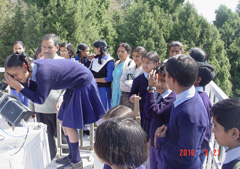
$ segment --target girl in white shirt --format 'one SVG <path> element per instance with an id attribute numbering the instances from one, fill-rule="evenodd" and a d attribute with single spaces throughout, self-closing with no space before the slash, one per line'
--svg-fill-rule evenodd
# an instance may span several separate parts
<path id="1" fill-rule="evenodd" d="M 122 90 L 122 94 L 120 100 L 120 105 L 124 105 L 132 109 L 133 111 L 134 105 L 134 104 L 130 102 L 128 98 L 129 94 L 130 91 L 132 86 L 133 80 L 134 78 L 143 73 L 143 70 L 141 64 L 142 63 L 141 58 L 143 54 L 147 53 L 147 51 L 144 47 L 140 46 L 139 46 L 135 48 L 132 53 L 132 56 L 135 63 L 131 66 L 129 66 L 123 74 L 120 80 L 120 89 Z"/>

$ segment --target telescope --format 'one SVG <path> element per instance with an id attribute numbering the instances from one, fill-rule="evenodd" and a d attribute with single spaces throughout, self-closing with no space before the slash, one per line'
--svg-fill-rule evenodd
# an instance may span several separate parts
<path id="1" fill-rule="evenodd" d="M 16 96 L 9 94 L 3 91 L 7 88 L 8 85 L 5 83 L 4 79 L 1 84 L 0 82 L 0 115 L 4 118 L 13 126 L 19 126 L 21 121 L 23 120 L 27 122 L 29 119 L 34 113 L 33 111 L 32 111 L 26 106 L 20 102 Z"/>

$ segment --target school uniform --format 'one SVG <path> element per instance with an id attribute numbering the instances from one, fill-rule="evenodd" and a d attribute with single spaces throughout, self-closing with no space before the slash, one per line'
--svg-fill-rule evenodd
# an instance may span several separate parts
<path id="1" fill-rule="evenodd" d="M 161 168 L 176 169 L 197 169 L 201 168 L 201 162 L 200 157 L 201 151 L 201 147 L 208 125 L 208 116 L 206 110 L 204 106 L 201 98 L 193 86 L 185 91 L 181 93 L 176 95 L 176 99 L 174 102 L 173 108 L 171 112 L 169 124 L 167 128 L 166 138 L 158 138 L 157 141 L 158 149 L 159 149 L 162 166 Z M 188 152 L 194 151 L 194 155 Z M 185 150 L 186 154 L 183 153 Z"/>
<path id="2" fill-rule="evenodd" d="M 200 158 L 201 158 L 202 164 L 204 163 L 206 157 L 205 155 L 206 151 L 205 151 L 206 149 L 208 153 L 210 149 L 209 144 L 209 143 L 211 136 L 211 115 L 210 110 L 212 106 L 211 102 L 206 92 L 205 92 L 203 87 L 201 86 L 198 87 L 196 87 L 196 90 L 199 94 L 207 111 L 209 124 L 205 135 L 204 140 L 202 144 L 202 150 Z"/>
<path id="3" fill-rule="evenodd" d="M 144 112 L 144 106 L 146 101 L 146 97 L 145 96 L 147 92 L 148 82 L 148 73 L 144 72 L 144 73 L 140 75 L 133 80 L 133 82 L 131 90 L 129 94 L 129 97 L 131 97 L 131 95 L 135 94 L 141 97 L 141 100 L 139 101 L 139 105 L 141 121 L 141 125 L 147 134 L 149 134 L 150 120 L 146 119 L 143 112 Z"/>
<path id="4" fill-rule="evenodd" d="M 99 55 L 95 58 L 93 60 L 91 64 L 90 69 L 92 71 L 94 78 L 104 78 L 106 82 L 107 83 L 103 83 L 97 82 L 99 92 L 101 100 L 106 110 L 112 109 L 111 108 L 111 87 L 112 81 L 113 79 L 112 74 L 114 67 L 114 59 L 108 54 L 103 57 L 102 58 L 102 64 L 100 64 L 98 63 L 99 59 Z"/>
<path id="5" fill-rule="evenodd" d="M 62 90 L 51 90 L 48 96 L 43 104 L 37 104 L 30 101 L 32 100 L 29 100 L 29 102 L 28 107 L 35 112 L 36 112 L 37 121 L 40 122 L 41 122 L 47 125 L 47 130 L 49 146 L 51 160 L 56 156 L 57 150 L 55 141 L 55 137 L 57 133 L 57 127 L 56 129 L 57 119 L 56 121 L 57 113 L 55 109 L 56 109 L 56 104 L 63 98 L 61 97 L 63 92 Z M 64 59 L 64 58 L 55 54 L 53 58 L 51 59 Z M 40 59 L 44 59 L 44 55 L 43 57 Z"/>
<path id="6" fill-rule="evenodd" d="M 109 165 L 105 164 L 104 163 L 103 169 L 112 169 Z M 147 168 L 143 165 L 140 166 L 135 169 L 145 169 Z"/>
<path id="7" fill-rule="evenodd" d="M 10 92 L 10 94 L 17 96 L 18 100 L 26 106 L 28 106 L 28 100 L 23 94 L 19 93 L 14 89 L 11 89 Z"/>
<path id="8" fill-rule="evenodd" d="M 237 148 L 234 148 L 230 150 L 226 150 L 226 154 L 222 167 L 222 169 L 233 169 L 234 166 L 239 162 L 240 162 L 240 147 L 235 147 Z"/>
<path id="9" fill-rule="evenodd" d="M 158 92 L 153 93 L 149 93 L 149 91 L 146 95 L 146 101 L 144 109 L 144 113 L 146 118 L 151 120 L 149 134 L 151 143 L 150 150 L 150 168 L 153 169 L 157 169 L 161 167 L 161 166 L 158 154 L 159 152 L 157 148 L 155 148 L 154 143 L 154 137 L 156 129 L 164 124 L 166 124 L 165 125 L 169 123 L 171 109 L 176 97 L 176 93 L 175 92 L 170 90 L 171 89 L 167 89 L 164 93 L 160 95 Z"/>
<path id="10" fill-rule="evenodd" d="M 32 77 L 33 81 L 30 81 L 30 86 L 35 83 L 35 90 L 32 90 L 26 87 L 19 91 L 35 103 L 43 104 L 48 96 L 51 90 L 66 89 L 65 93 L 63 97 L 63 102 L 60 108 L 59 112 L 58 117 L 62 122 L 62 126 L 63 126 L 75 129 L 82 129 L 84 126 L 84 124 L 89 124 L 97 121 L 101 116 L 105 114 L 105 110 L 102 104 L 99 96 L 97 87 L 96 82 L 92 74 L 89 69 L 79 63 L 72 60 L 62 59 L 39 59 L 34 62 Z"/>

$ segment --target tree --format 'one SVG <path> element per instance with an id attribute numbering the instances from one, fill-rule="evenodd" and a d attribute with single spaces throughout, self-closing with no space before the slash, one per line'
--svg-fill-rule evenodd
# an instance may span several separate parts
<path id="1" fill-rule="evenodd" d="M 14 9 L 14 13 L 12 14 L 6 15 L 5 21 L 2 24 L 0 38 L 1 39 L 0 52 L 1 56 L 3 56 L 2 60 L 2 64 L 5 58 L 12 53 L 12 43 L 18 40 L 23 40 L 24 36 L 25 17 L 25 11 L 26 7 L 25 3 L 19 1 Z"/>
<path id="2" fill-rule="evenodd" d="M 231 77 L 231 81 L 233 85 L 233 89 L 232 89 L 234 98 L 235 97 L 239 97 L 240 95 L 240 91 L 238 90 L 240 86 L 239 75 L 240 77 L 239 68 L 239 61 L 238 56 L 239 58 L 239 53 L 237 49 L 236 50 L 237 44 L 237 42 L 240 42 L 240 18 L 237 13 L 235 13 L 230 9 L 223 5 L 216 10 L 216 19 L 214 22 L 221 36 L 221 38 L 224 42 L 224 47 L 227 52 L 226 51 L 226 56 L 227 56 L 229 60 L 231 65 L 231 69 L 230 72 L 232 76 Z"/>
<path id="3" fill-rule="evenodd" d="M 240 17 L 240 2 L 239 0 L 236 8 L 236 11 Z"/>
<path id="4" fill-rule="evenodd" d="M 238 38 L 234 40 L 229 47 L 229 50 L 228 48 L 227 52 L 230 57 L 231 69 L 231 75 L 232 75 L 231 79 L 233 86 L 232 90 L 233 92 L 233 96 L 235 97 L 239 97 L 240 95 L 240 63 L 240 50 L 239 46 L 240 42 L 240 38 Z"/>
<path id="5" fill-rule="evenodd" d="M 220 86 L 225 93 L 230 96 L 232 93 L 231 88 L 232 86 L 230 80 L 230 72 L 229 74 L 230 66 L 229 61 L 226 56 L 226 52 L 224 48 L 224 44 L 220 37 L 220 36 L 217 30 L 214 26 L 207 22 L 207 20 L 201 16 L 198 15 L 196 9 L 190 3 L 186 3 L 179 11 L 178 16 L 174 22 L 171 36 L 172 40 L 178 40 L 184 43 L 185 52 L 186 51 L 193 47 L 199 47 L 203 48 L 206 52 L 208 57 L 208 62 L 215 68 L 216 76 L 214 80 L 218 86 Z"/>
<path id="6" fill-rule="evenodd" d="M 126 42 L 128 43 L 134 48 L 138 46 L 142 46 L 144 47 L 149 51 L 155 51 L 159 54 L 161 59 L 165 58 L 166 50 L 166 43 L 163 36 L 163 33 L 159 27 L 159 26 L 154 16 L 149 7 L 148 3 L 137 2 L 139 3 L 134 3 L 129 7 L 120 23 L 119 22 L 114 24 L 114 26 L 118 33 L 119 38 L 118 39 L 118 43 L 122 42 Z"/>
<path id="7" fill-rule="evenodd" d="M 184 0 L 145 0 L 142 2 L 148 2 L 149 4 L 150 9 L 154 10 L 152 9 L 156 6 L 162 7 L 161 8 L 165 11 L 163 12 L 168 13 L 172 14 L 176 12 L 181 5 L 182 7 L 182 5 L 184 2 Z M 139 1 L 137 0 L 136 0 L 137 2 Z"/>

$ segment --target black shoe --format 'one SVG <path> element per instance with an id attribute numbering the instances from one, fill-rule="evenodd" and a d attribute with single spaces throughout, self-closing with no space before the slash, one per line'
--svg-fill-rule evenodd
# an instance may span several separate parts
<path id="1" fill-rule="evenodd" d="M 77 163 L 68 163 L 64 165 L 57 168 L 58 169 L 83 169 L 83 165 L 82 160 Z"/>
<path id="2" fill-rule="evenodd" d="M 85 135 L 89 136 L 90 134 L 90 130 L 83 130 L 83 135 Z"/>
<path id="3" fill-rule="evenodd" d="M 72 161 L 71 160 L 68 156 L 65 156 L 65 157 L 57 159 L 56 160 L 55 162 L 59 164 L 66 164 Z"/>

